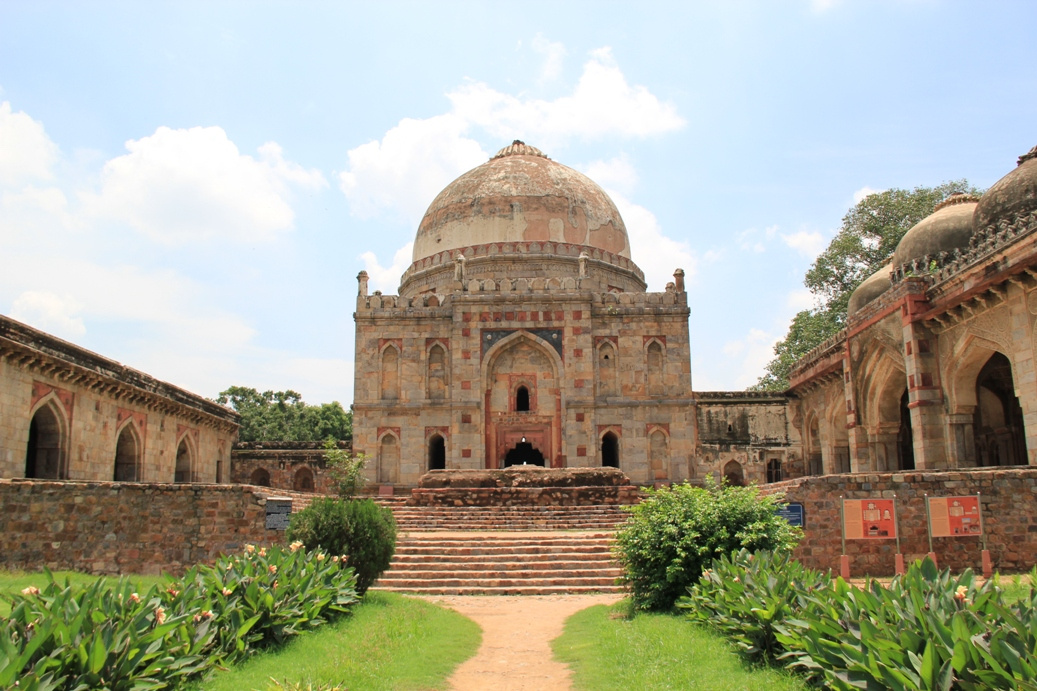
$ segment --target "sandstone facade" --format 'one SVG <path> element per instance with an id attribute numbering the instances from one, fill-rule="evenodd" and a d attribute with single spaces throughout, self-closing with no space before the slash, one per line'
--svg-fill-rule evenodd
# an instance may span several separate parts
<path id="1" fill-rule="evenodd" d="M 0 478 L 20 477 L 101 481 L 228 483 L 231 447 L 237 437 L 238 415 L 234 411 L 5 317 L 0 316 Z"/>

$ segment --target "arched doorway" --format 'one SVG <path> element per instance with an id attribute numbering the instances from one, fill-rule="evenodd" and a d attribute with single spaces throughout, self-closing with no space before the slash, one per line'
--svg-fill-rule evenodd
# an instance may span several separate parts
<path id="1" fill-rule="evenodd" d="M 314 492 L 314 478 L 312 470 L 307 467 L 302 467 L 296 471 L 293 480 L 293 490 L 301 492 Z"/>
<path id="2" fill-rule="evenodd" d="M 520 441 L 506 454 L 504 462 L 504 467 L 515 465 L 528 465 L 545 466 L 545 460 L 541 452 L 535 448 L 530 442 Z"/>
<path id="3" fill-rule="evenodd" d="M 64 437 L 58 414 L 51 405 L 43 405 L 35 414 L 30 422 L 28 443 L 26 453 L 25 478 L 48 479 L 60 479 L 63 475 L 62 468 Z"/>
<path id="4" fill-rule="evenodd" d="M 908 406 L 909 400 L 909 394 L 905 389 L 900 401 L 900 425 L 897 440 L 897 458 L 899 470 L 911 470 L 915 468 L 910 410 Z"/>
<path id="5" fill-rule="evenodd" d="M 191 453 L 185 436 L 178 445 L 174 477 L 174 482 L 182 483 L 193 481 Z"/>
<path id="6" fill-rule="evenodd" d="M 814 415 L 811 419 L 809 426 L 807 450 L 807 475 L 823 475 L 824 471 L 823 466 L 823 456 L 820 437 L 820 428 L 818 416 Z"/>
<path id="7" fill-rule="evenodd" d="M 974 414 L 975 446 L 978 464 L 982 466 L 1013 465 L 1026 465 L 1026 451 L 1022 410 L 1015 393 L 1010 361 L 1001 353 L 995 352 L 988 360 L 978 374 L 976 384 L 976 410 Z"/>
<path id="8" fill-rule="evenodd" d="M 271 485 L 270 475 L 268 471 L 262 468 L 256 468 L 251 472 L 249 483 L 257 486 L 270 487 Z"/>
<path id="9" fill-rule="evenodd" d="M 446 454 L 445 449 L 445 440 L 441 435 L 437 434 L 429 438 L 428 447 L 428 470 L 444 470 Z"/>
<path id="10" fill-rule="evenodd" d="M 617 435 L 610 431 L 604 434 L 601 441 L 601 447 L 602 467 L 608 467 L 619 468 L 619 444 Z"/>
<path id="11" fill-rule="evenodd" d="M 528 388 L 525 386 L 519 386 L 516 392 L 515 409 L 516 412 L 530 412 L 530 396 Z"/>
<path id="12" fill-rule="evenodd" d="M 745 481 L 743 471 L 741 464 L 733 460 L 725 464 L 723 471 L 724 479 L 728 485 L 733 486 L 740 487 L 745 485 Z"/>
<path id="13" fill-rule="evenodd" d="M 121 482 L 137 482 L 140 478 L 140 445 L 134 424 L 126 424 L 119 435 L 116 447 L 114 467 L 114 480 Z"/>

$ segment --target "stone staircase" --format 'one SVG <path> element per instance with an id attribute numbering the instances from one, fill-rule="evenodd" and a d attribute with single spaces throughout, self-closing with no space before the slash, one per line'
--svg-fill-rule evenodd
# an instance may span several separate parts
<path id="1" fill-rule="evenodd" d="M 389 501 L 400 527 L 395 556 L 389 569 L 376 584 L 376 589 L 431 595 L 539 595 L 581 593 L 622 592 L 616 580 L 623 574 L 611 554 L 614 530 L 626 519 L 626 512 L 616 506 L 543 507 L 525 506 L 485 507 L 411 507 L 397 501 Z"/>

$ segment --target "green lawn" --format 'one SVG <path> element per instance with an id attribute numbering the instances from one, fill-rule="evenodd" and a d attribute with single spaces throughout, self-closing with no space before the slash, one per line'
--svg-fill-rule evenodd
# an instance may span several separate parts
<path id="1" fill-rule="evenodd" d="M 555 657 L 569 665 L 573 673 L 573 688 L 579 691 L 596 691 L 640 689 L 700 689 L 713 691 L 736 690 L 776 690 L 808 688 L 801 680 L 782 671 L 748 666 L 722 637 L 693 624 L 681 615 L 642 613 L 630 616 L 629 600 L 611 606 L 599 605 L 577 613 L 567 620 L 563 635 L 551 642 Z"/>
<path id="2" fill-rule="evenodd" d="M 352 691 L 371 690 L 446 689 L 445 680 L 459 664 L 473 655 L 481 643 L 481 631 L 475 623 L 455 612 L 420 600 L 391 593 L 369 591 L 352 614 L 296 639 L 281 649 L 261 654 L 196 686 L 199 691 L 265 691 L 276 688 L 271 680 L 296 682 L 333 683 Z"/>

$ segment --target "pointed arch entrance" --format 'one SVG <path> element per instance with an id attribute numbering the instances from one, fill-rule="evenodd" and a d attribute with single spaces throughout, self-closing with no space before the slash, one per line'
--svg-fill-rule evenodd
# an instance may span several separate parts
<path id="1" fill-rule="evenodd" d="M 181 440 L 178 446 L 174 476 L 174 482 L 181 483 L 191 482 L 194 480 L 193 469 L 193 454 L 186 434 Z"/>
<path id="2" fill-rule="evenodd" d="M 446 456 L 445 441 L 443 436 L 439 434 L 435 434 L 428 440 L 428 470 L 444 470 L 445 466 Z"/>
<path id="3" fill-rule="evenodd" d="M 482 368 L 485 402 L 485 420 L 486 468 L 498 468 L 522 463 L 557 467 L 563 467 L 560 420 L 562 407 L 560 378 L 561 360 L 555 346 L 537 334 L 526 331 L 515 331 L 499 339 L 486 351 Z"/>
<path id="4" fill-rule="evenodd" d="M 25 465 L 25 477 L 40 479 L 60 479 L 65 477 L 65 466 L 66 428 L 60 409 L 51 401 L 39 407 L 33 416 L 30 422 Z"/>
<path id="5" fill-rule="evenodd" d="M 1022 409 L 1016 396 L 1010 360 L 999 352 L 994 352 L 979 372 L 976 382 L 976 394 L 977 404 L 974 416 L 975 443 L 978 465 L 983 466 L 1014 465 L 1025 465 L 1027 460 Z"/>
<path id="6" fill-rule="evenodd" d="M 116 446 L 116 451 L 114 463 L 114 480 L 124 482 L 138 482 L 141 478 L 141 452 L 142 446 L 139 434 L 132 422 L 123 426 L 119 434 Z"/>
<path id="7" fill-rule="evenodd" d="M 602 467 L 608 467 L 619 468 L 619 440 L 616 434 L 612 431 L 608 431 L 601 437 L 601 451 Z"/>

